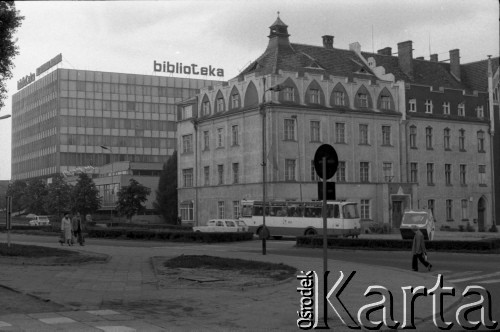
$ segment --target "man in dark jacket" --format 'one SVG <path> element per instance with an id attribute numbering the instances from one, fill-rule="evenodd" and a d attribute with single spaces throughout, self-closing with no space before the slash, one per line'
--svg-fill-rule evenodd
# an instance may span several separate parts
<path id="1" fill-rule="evenodd" d="M 424 255 L 427 256 L 427 254 L 425 246 L 425 242 L 423 234 L 417 226 L 412 228 L 415 234 L 413 239 L 412 252 L 413 255 L 412 260 L 412 267 L 413 271 L 418 271 L 418 263 L 417 258 L 430 272 L 432 265 L 424 257 Z"/>

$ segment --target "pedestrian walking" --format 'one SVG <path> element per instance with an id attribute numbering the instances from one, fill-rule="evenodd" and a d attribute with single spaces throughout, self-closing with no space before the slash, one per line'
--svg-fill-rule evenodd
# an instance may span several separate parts
<path id="1" fill-rule="evenodd" d="M 61 227 L 62 239 L 61 246 L 65 243 L 69 244 L 68 245 L 68 246 L 72 246 L 72 224 L 69 213 L 65 213 L 64 216 L 61 221 Z"/>
<path id="2" fill-rule="evenodd" d="M 418 260 L 431 272 L 432 265 L 427 259 L 427 252 L 426 252 L 424 236 L 418 227 L 415 226 L 411 229 L 414 231 L 414 235 L 412 247 L 412 255 L 413 253 L 412 262 L 412 267 L 413 271 L 418 271 Z"/>
<path id="3" fill-rule="evenodd" d="M 72 221 L 72 226 L 73 234 L 80 246 L 84 246 L 83 227 L 83 222 L 79 212 L 77 212 L 73 218 Z"/>

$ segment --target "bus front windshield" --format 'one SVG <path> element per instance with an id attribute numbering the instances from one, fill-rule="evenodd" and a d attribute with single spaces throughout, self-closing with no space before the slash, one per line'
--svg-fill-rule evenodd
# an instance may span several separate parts
<path id="1" fill-rule="evenodd" d="M 357 208 L 357 204 L 347 204 L 342 207 L 342 209 L 343 217 L 346 219 L 355 219 L 359 218 L 358 210 Z"/>

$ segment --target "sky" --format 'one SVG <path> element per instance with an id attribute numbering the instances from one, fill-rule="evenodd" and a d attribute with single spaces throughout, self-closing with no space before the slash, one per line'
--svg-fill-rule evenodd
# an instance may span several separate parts
<path id="1" fill-rule="evenodd" d="M 279 17 L 288 27 L 291 42 L 322 46 L 322 35 L 333 35 L 335 48 L 348 49 L 350 43 L 360 42 L 362 51 L 375 51 L 390 46 L 397 53 L 397 43 L 412 39 L 415 57 L 422 56 L 428 59 L 430 54 L 438 53 L 440 61 L 449 59 L 449 50 L 460 49 L 461 64 L 486 59 L 488 55 L 499 56 L 499 0 L 319 0 L 230 0 L 206 0 L 180 1 L 52 1 L 16 2 L 16 7 L 25 18 L 16 35 L 20 53 L 14 60 L 13 79 L 8 82 L 8 98 L 0 116 L 12 113 L 11 105 L 12 95 L 18 91 L 16 82 L 62 52 L 63 60 L 57 67 L 77 69 L 153 75 L 153 61 L 181 62 L 224 69 L 224 80 L 229 80 L 262 54 L 267 46 L 270 25 Z M 11 119 L 0 120 L 0 180 L 9 180 L 11 176 Z"/>

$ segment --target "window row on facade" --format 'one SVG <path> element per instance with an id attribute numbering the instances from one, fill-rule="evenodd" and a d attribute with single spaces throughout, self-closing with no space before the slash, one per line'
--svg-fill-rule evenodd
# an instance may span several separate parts
<path id="1" fill-rule="evenodd" d="M 62 145 L 92 146 L 101 146 L 124 147 L 147 148 L 175 149 L 176 145 L 176 138 L 170 138 L 147 137 L 139 136 L 120 136 L 98 135 L 61 134 L 59 142 Z"/>
<path id="2" fill-rule="evenodd" d="M 433 114 L 452 115 L 456 115 L 462 117 L 466 117 L 466 106 L 465 102 L 458 103 L 453 109 L 450 102 L 444 102 L 439 105 L 435 105 L 432 99 L 426 99 L 423 105 L 425 110 L 425 114 Z M 477 118 L 481 119 L 485 119 L 485 113 L 484 106 L 480 105 L 475 107 L 474 111 Z M 408 112 L 417 112 L 418 105 L 417 104 L 417 99 L 411 97 L 408 104 Z"/>
<path id="3" fill-rule="evenodd" d="M 430 186 L 436 185 L 436 179 L 439 178 L 445 185 L 450 186 L 457 184 L 465 186 L 470 182 L 469 175 L 469 170 L 472 166 L 465 164 L 449 164 L 439 165 L 440 170 L 437 165 L 433 163 L 426 163 L 424 172 L 426 176 L 425 183 Z M 478 178 L 477 182 L 479 186 L 487 186 L 486 164 L 478 164 L 476 170 Z M 410 182 L 419 183 L 419 163 L 411 162 L 410 165 Z M 455 176 L 456 173 L 458 177 Z"/>
<path id="4" fill-rule="evenodd" d="M 436 145 L 434 138 L 434 129 L 430 126 L 425 127 L 425 149 L 432 150 Z M 442 146 L 445 151 L 452 151 L 451 144 L 452 140 L 451 133 L 451 128 L 444 128 L 442 134 L 443 141 Z M 418 149 L 417 140 L 417 127 L 413 125 L 409 127 L 409 147 L 413 149 Z M 486 152 L 485 149 L 485 133 L 482 129 L 476 132 L 477 146 L 477 151 L 482 153 Z M 466 152 L 466 133 L 465 129 L 458 129 L 458 147 L 459 151 Z"/>
<path id="5" fill-rule="evenodd" d="M 175 107 L 174 103 L 169 104 L 165 103 L 151 103 L 145 102 L 123 101 L 77 98 L 60 98 L 60 107 L 65 108 L 83 110 L 110 111 L 131 112 L 150 113 L 171 114 L 175 114 Z"/>
<path id="6" fill-rule="evenodd" d="M 142 119 L 131 119 L 108 117 L 75 116 L 60 116 L 60 127 L 92 128 L 111 129 L 150 130 L 169 132 L 176 132 L 176 124 L 174 121 Z"/>

